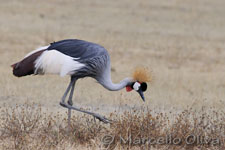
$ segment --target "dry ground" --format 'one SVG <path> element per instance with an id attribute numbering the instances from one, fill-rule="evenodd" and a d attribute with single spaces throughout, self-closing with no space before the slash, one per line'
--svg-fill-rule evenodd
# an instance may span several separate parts
<path id="1" fill-rule="evenodd" d="M 34 104 L 25 103 L 24 105 L 18 105 L 13 107 L 1 108 L 0 139 L 0 149 L 32 150 L 41 149 L 39 150 L 70 149 L 146 149 L 161 150 L 165 149 L 182 150 L 188 149 L 203 150 L 225 150 L 225 139 L 224 135 L 225 129 L 224 125 L 225 119 L 225 112 L 221 110 L 219 111 L 215 108 L 207 109 L 203 106 L 199 112 L 189 107 L 179 113 L 174 110 L 169 113 L 156 112 L 148 108 L 136 109 L 132 109 L 119 114 L 116 112 L 111 113 L 109 117 L 113 120 L 112 124 L 102 124 L 85 115 L 72 117 L 71 125 L 69 130 L 66 122 L 67 118 L 60 112 L 52 114 L 44 113 L 41 106 Z"/>
<path id="2" fill-rule="evenodd" d="M 134 92 L 128 93 L 124 90 L 116 92 L 112 92 L 108 91 L 98 84 L 92 79 L 82 79 L 77 82 L 75 91 L 74 104 L 86 108 L 102 113 L 107 115 L 115 110 L 122 112 L 125 110 L 129 110 L 134 107 L 138 109 L 143 106 L 147 106 L 152 109 L 167 112 L 174 108 L 178 111 L 182 111 L 188 105 L 196 109 L 200 109 L 203 105 L 207 107 L 214 107 L 219 110 L 224 110 L 225 104 L 225 34 L 225 1 L 221 0 L 162 0 L 140 1 L 134 0 L 112 1 L 96 0 L 98 1 L 67 0 L 47 0 L 43 1 L 25 0 L 0 0 L 0 70 L 1 74 L 0 79 L 0 102 L 2 106 L 4 102 L 7 107 L 15 106 L 15 103 L 22 104 L 26 101 L 39 103 L 42 104 L 43 108 L 53 112 L 63 112 L 67 111 L 59 106 L 59 101 L 65 90 L 69 81 L 69 77 L 61 78 L 57 76 L 48 75 L 44 76 L 32 76 L 21 78 L 17 78 L 12 75 L 10 65 L 24 57 L 25 54 L 40 46 L 46 45 L 50 42 L 68 38 L 75 38 L 82 39 L 98 43 L 104 46 L 110 53 L 112 65 L 112 77 L 114 82 L 118 82 L 125 77 L 130 76 L 135 67 L 140 66 L 145 66 L 150 68 L 153 73 L 154 79 L 145 95 L 146 99 L 145 103 L 142 102 L 138 94 Z"/>

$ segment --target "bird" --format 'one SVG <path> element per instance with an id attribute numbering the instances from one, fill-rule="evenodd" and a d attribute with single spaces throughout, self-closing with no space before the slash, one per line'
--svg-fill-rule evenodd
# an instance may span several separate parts
<path id="1" fill-rule="evenodd" d="M 143 92 L 147 91 L 147 83 L 150 79 L 146 71 L 142 69 L 138 69 L 134 72 L 133 77 L 128 77 L 116 84 L 112 82 L 111 77 L 111 67 L 110 56 L 107 50 L 101 45 L 83 40 L 77 39 L 66 39 L 55 42 L 50 43 L 48 46 L 44 46 L 30 52 L 20 61 L 10 66 L 13 68 L 13 75 L 17 77 L 22 77 L 30 75 L 35 75 L 54 74 L 59 75 L 62 77 L 68 75 L 70 76 L 70 82 L 60 101 L 60 105 L 68 109 L 68 124 L 70 124 L 71 116 L 71 110 L 74 110 L 88 114 L 93 116 L 104 123 L 111 123 L 111 120 L 97 113 L 84 110 L 77 107 L 73 105 L 72 99 L 76 82 L 79 79 L 87 77 L 92 77 L 100 84 L 105 88 L 111 91 L 117 91 L 126 88 L 127 92 L 129 92 L 133 90 L 138 92 L 144 102 L 145 98 Z M 69 93 L 68 101 L 66 102 L 66 98 Z"/>

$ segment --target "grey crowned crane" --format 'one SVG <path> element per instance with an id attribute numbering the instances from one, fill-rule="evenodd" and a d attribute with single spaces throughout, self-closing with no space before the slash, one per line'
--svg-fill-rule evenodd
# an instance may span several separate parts
<path id="1" fill-rule="evenodd" d="M 102 86 L 111 91 L 116 91 L 122 89 L 126 87 L 127 91 L 135 90 L 139 93 L 143 101 L 145 100 L 143 93 L 147 88 L 146 82 L 149 81 L 149 77 L 145 70 L 140 69 L 135 72 L 131 78 L 126 78 L 119 83 L 118 84 L 114 84 L 111 79 L 111 72 L 110 57 L 106 49 L 100 45 L 82 40 L 74 39 L 69 39 L 51 43 L 49 46 L 42 47 L 35 50 L 29 53 L 20 61 L 10 66 L 13 68 L 13 74 L 18 77 L 30 75 L 57 74 L 61 76 L 70 75 L 71 79 L 69 85 L 66 90 L 60 102 L 60 105 L 68 109 L 68 123 L 70 124 L 71 113 L 71 109 L 79 111 L 93 116 L 101 121 L 109 124 L 110 120 L 96 113 L 95 113 L 80 109 L 74 106 L 72 100 L 75 84 L 78 79 L 86 77 L 91 77 L 97 80 Z M 67 103 L 65 101 L 66 97 L 70 91 L 69 97 Z"/>

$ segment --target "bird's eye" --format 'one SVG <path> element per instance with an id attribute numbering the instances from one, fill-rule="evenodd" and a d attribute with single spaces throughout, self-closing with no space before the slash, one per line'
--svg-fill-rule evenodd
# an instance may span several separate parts
<path id="1" fill-rule="evenodd" d="M 147 85 L 144 81 L 142 84 L 141 82 L 141 89 L 143 92 L 147 90 Z"/>

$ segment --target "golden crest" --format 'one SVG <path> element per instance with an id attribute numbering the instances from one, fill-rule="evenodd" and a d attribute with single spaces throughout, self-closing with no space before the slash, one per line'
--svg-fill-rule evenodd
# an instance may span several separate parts
<path id="1" fill-rule="evenodd" d="M 150 71 L 146 68 L 140 67 L 138 67 L 138 69 L 137 67 L 133 73 L 133 79 L 136 81 L 138 81 L 142 83 L 143 82 L 151 82 L 152 80 L 152 75 Z"/>

